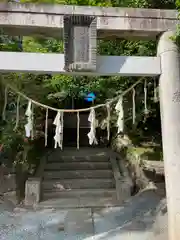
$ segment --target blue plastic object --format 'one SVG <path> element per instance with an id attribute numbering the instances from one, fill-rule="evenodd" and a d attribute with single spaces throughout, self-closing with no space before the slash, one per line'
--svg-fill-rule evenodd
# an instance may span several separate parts
<path id="1" fill-rule="evenodd" d="M 86 101 L 88 102 L 92 102 L 96 99 L 96 95 L 92 92 L 90 94 L 89 92 L 85 98 Z"/>

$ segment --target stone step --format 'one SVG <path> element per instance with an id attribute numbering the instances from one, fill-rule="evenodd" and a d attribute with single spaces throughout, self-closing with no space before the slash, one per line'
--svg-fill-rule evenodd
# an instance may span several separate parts
<path id="1" fill-rule="evenodd" d="M 69 162 L 63 163 L 57 162 L 59 163 L 47 163 L 44 170 L 76 170 L 94 170 L 101 169 L 99 170 L 107 169 L 111 169 L 111 163 L 109 162 Z"/>
<path id="2" fill-rule="evenodd" d="M 60 191 L 64 190 L 65 189 L 97 189 L 102 188 L 104 189 L 115 188 L 115 184 L 114 179 L 70 179 L 66 180 L 44 180 L 42 183 L 43 191 L 45 190 L 52 189 L 56 189 Z"/>
<path id="3" fill-rule="evenodd" d="M 100 198 L 107 197 L 112 197 L 112 198 L 116 197 L 116 190 L 114 189 L 96 189 L 80 190 L 76 189 L 78 190 L 64 190 L 60 191 L 52 190 L 48 190 L 44 191 L 43 196 L 43 200 L 51 199 L 56 198 L 74 198 L 91 197 L 91 198 L 94 197 Z"/>
<path id="4" fill-rule="evenodd" d="M 110 170 L 75 170 L 68 171 L 64 170 L 65 171 L 59 170 L 55 171 L 44 171 L 44 175 L 43 173 L 44 179 L 70 179 L 89 178 L 87 179 L 96 178 L 113 178 L 113 172 Z"/>
<path id="5" fill-rule="evenodd" d="M 92 208 L 90 207 L 100 208 L 107 207 L 120 206 L 123 204 L 115 198 L 109 197 L 98 198 L 100 197 L 84 198 L 67 198 L 51 199 L 43 201 L 38 204 L 37 209 L 51 208 L 59 209 L 63 209 L 63 210 L 67 208 L 69 209 L 72 208 Z"/>
<path id="6" fill-rule="evenodd" d="M 49 156 L 48 158 L 48 162 L 90 162 L 88 161 L 93 162 L 107 162 L 109 161 L 109 157 L 107 155 L 103 156 L 93 155 L 95 156 L 63 156 L 57 157 Z"/>

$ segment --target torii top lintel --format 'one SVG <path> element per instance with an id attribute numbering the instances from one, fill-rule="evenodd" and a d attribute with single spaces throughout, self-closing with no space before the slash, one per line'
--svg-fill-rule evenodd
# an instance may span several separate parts
<path id="1" fill-rule="evenodd" d="M 0 4 L 0 28 L 2 28 L 8 33 L 12 35 L 40 35 L 51 36 L 57 38 L 61 38 L 63 35 L 63 15 L 76 15 L 97 16 L 97 38 L 115 38 L 130 37 L 155 39 L 160 33 L 170 29 L 176 29 L 178 11 L 172 10 L 150 9 L 123 8 L 101 7 L 82 6 L 64 5 L 36 4 L 3 3 L 1 3 Z"/>

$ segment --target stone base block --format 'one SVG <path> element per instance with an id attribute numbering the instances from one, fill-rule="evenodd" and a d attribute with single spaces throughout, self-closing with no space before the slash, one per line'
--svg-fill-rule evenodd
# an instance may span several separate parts
<path id="1" fill-rule="evenodd" d="M 122 182 L 121 183 L 121 197 L 122 201 L 129 199 L 131 196 L 131 186 L 127 180 L 126 180 Z"/>
<path id="2" fill-rule="evenodd" d="M 25 192 L 25 205 L 27 206 L 31 206 L 35 204 L 39 203 L 40 199 L 41 189 L 41 179 L 39 178 L 30 178 L 26 181 Z"/>

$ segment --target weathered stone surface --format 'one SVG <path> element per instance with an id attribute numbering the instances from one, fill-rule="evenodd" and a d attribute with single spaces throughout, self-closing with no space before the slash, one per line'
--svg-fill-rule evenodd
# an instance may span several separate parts
<path id="1" fill-rule="evenodd" d="M 12 34 L 17 34 L 28 35 L 32 34 L 45 35 L 61 38 L 63 37 L 63 15 L 66 14 L 89 15 L 97 16 L 97 24 L 98 36 L 99 38 L 126 37 L 139 37 L 154 38 L 160 33 L 170 29 L 175 29 L 177 21 L 177 11 L 171 10 L 149 9 L 118 8 L 106 8 L 83 6 L 49 5 L 39 4 L 41 5 L 33 4 L 0 3 L 0 26 L 7 30 Z M 27 26 L 31 26 L 28 30 Z"/>
<path id="2" fill-rule="evenodd" d="M 159 204 L 160 200 L 154 191 L 147 190 L 134 197 L 127 203 L 120 207 L 101 208 L 73 209 L 60 210 L 56 209 L 45 209 L 33 211 L 33 210 L 14 209 L 10 206 L 6 207 L 7 204 L 0 204 L 0 239 L 5 240 L 12 240 L 21 239 L 38 240 L 42 239 L 45 240 L 91 240 L 117 240 L 121 239 L 126 240 L 167 240 L 167 220 L 166 205 Z"/>
<path id="3" fill-rule="evenodd" d="M 119 135 L 117 137 L 116 135 L 112 141 L 112 142 L 111 146 L 113 150 L 117 152 L 122 152 L 120 151 L 127 147 L 132 145 L 132 142 L 127 135 L 122 135 L 124 136 Z"/>
<path id="4" fill-rule="evenodd" d="M 67 69 L 67 71 L 95 71 L 96 69 L 96 60 L 97 38 L 97 21 L 95 17 L 78 15 L 78 16 L 65 15 L 64 18 L 64 43 L 65 65 L 65 69 Z"/>
<path id="5" fill-rule="evenodd" d="M 101 209 L 94 209 L 93 215 L 94 219 L 95 233 L 95 240 L 101 239 L 106 240 L 110 239 L 117 240 L 122 238 L 124 240 L 136 240 L 140 239 L 147 240 L 150 235 L 152 231 L 152 227 L 155 219 L 154 211 L 155 211 L 160 201 L 160 199 L 153 190 L 147 190 L 130 199 L 127 203 L 122 206 L 118 207 L 109 208 Z"/>
<path id="6" fill-rule="evenodd" d="M 14 211 L 12 210 L 16 207 L 15 206 L 12 201 L 11 201 L 7 199 L 4 201 L 3 197 L 1 200 L 0 198 L 0 216 L 3 212 L 7 211 L 8 212 Z M 0 226 L 2 224 L 2 220 L 0 218 Z"/>
<path id="7" fill-rule="evenodd" d="M 68 211 L 68 212 L 65 218 L 65 231 L 69 233 L 68 235 L 73 236 L 83 233 L 90 234 L 92 235 L 94 232 L 93 226 L 91 209 L 75 209 Z"/>
<path id="8" fill-rule="evenodd" d="M 41 179 L 39 178 L 31 178 L 26 181 L 25 192 L 25 205 L 32 205 L 36 204 L 40 201 L 41 185 Z"/>
<path id="9" fill-rule="evenodd" d="M 146 170 L 154 172 L 157 174 L 164 175 L 164 162 L 162 161 L 152 161 L 144 160 L 143 162 L 143 166 L 144 170 Z"/>
<path id="10" fill-rule="evenodd" d="M 65 162 L 61 163 L 60 161 L 58 162 L 52 162 L 51 164 L 49 161 L 45 167 L 45 170 L 56 170 L 56 169 L 69 171 L 74 170 L 107 170 L 111 169 L 111 164 L 107 161 L 101 162 L 101 161 L 99 162 L 97 157 L 97 162 L 93 161 L 85 162 L 87 161 L 81 162 Z"/>
<path id="11" fill-rule="evenodd" d="M 47 180 L 43 181 L 42 185 L 44 189 L 49 190 L 49 189 L 58 190 L 60 191 L 66 189 L 97 189 L 102 188 L 107 189 L 111 189 L 115 187 L 114 179 L 68 179 L 60 180 L 56 179 L 58 180 Z"/>
<path id="12" fill-rule="evenodd" d="M 4 193 L 7 192 L 13 191 L 16 190 L 16 179 L 15 174 L 7 174 L 9 175 L 4 175 L 3 180 L 0 184 L 1 188 L 0 186 L 0 191 Z"/>
<path id="13" fill-rule="evenodd" d="M 142 17 L 151 18 L 164 18 L 173 19 L 178 16 L 177 15 L 177 11 L 173 10 L 155 9 L 132 8 L 107 7 L 82 6 L 70 5 L 44 4 L 32 4 L 34 3 L 25 4 L 1 2 L 0 5 L 0 11 L 3 12 L 13 12 L 18 13 L 16 12 L 33 13 L 48 14 L 65 15 L 63 14 L 69 15 L 73 14 L 82 15 L 104 16 L 111 17 L 133 17 L 144 18 Z"/>
<path id="14" fill-rule="evenodd" d="M 8 167 L 1 166 L 0 169 L 0 194 L 2 194 L 8 192 L 15 191 L 16 189 L 16 178 L 15 173 L 11 173 L 10 169 L 6 168 Z"/>
<path id="15" fill-rule="evenodd" d="M 166 199 L 163 199 L 160 203 L 158 207 L 156 212 L 156 216 L 155 221 L 152 228 L 152 233 L 148 239 L 149 240 L 153 239 L 154 240 L 168 240 L 168 219 L 167 206 Z"/>
<path id="16" fill-rule="evenodd" d="M 74 198 L 76 197 L 80 199 L 80 198 L 85 197 L 93 197 L 99 199 L 106 198 L 116 198 L 116 189 L 92 189 L 88 190 L 80 189 L 81 190 L 74 189 L 76 190 L 70 189 L 72 190 L 68 190 L 56 191 L 56 192 L 49 190 L 51 191 L 44 191 L 43 196 L 43 198 L 44 200 L 56 198 L 62 199 L 63 198 Z"/>
<path id="17" fill-rule="evenodd" d="M 63 171 L 65 170 L 53 171 L 45 171 L 43 175 L 45 179 L 78 179 L 83 178 L 81 179 L 91 178 L 89 179 L 96 178 L 112 178 L 113 176 L 112 170 L 98 170 L 94 169 L 96 170 L 71 170 Z"/>

